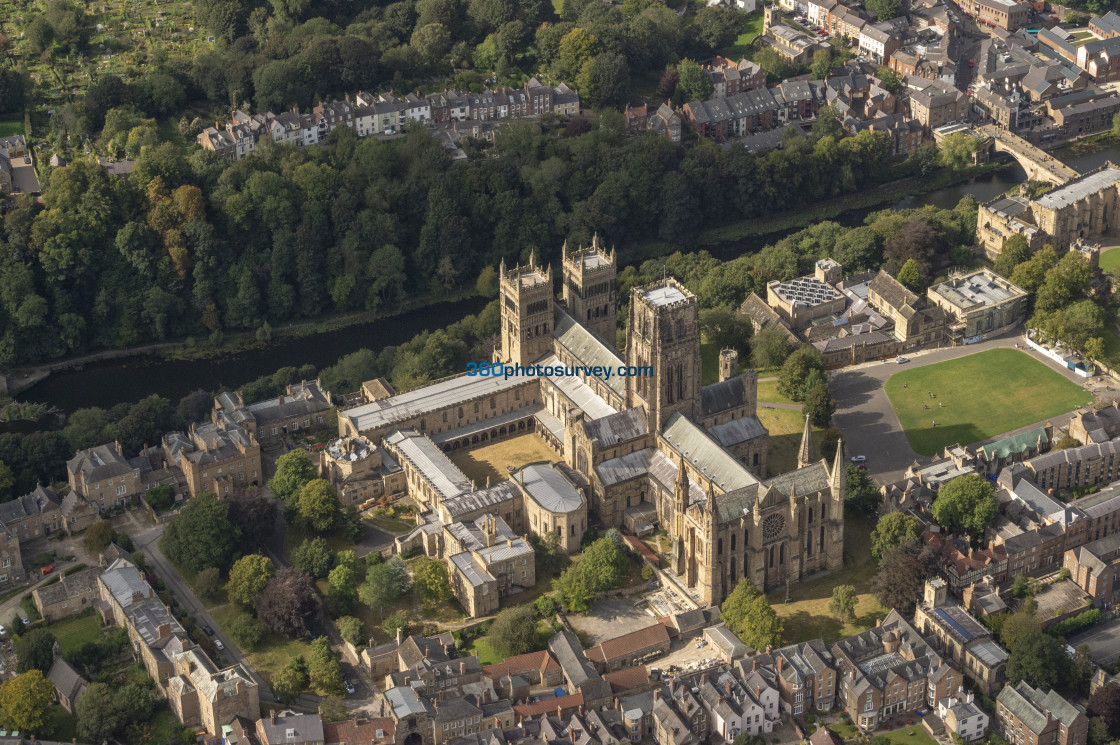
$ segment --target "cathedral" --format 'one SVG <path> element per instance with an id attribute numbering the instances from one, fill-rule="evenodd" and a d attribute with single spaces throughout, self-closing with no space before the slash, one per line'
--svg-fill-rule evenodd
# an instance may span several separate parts
<path id="1" fill-rule="evenodd" d="M 550 265 L 500 266 L 501 329 L 495 363 L 549 367 L 554 374 L 535 376 L 521 370 L 509 377 L 454 376 L 415 391 L 387 396 L 339 413 L 341 437 L 363 437 L 387 449 L 387 461 L 403 470 L 409 494 L 440 518 L 415 532 L 420 543 L 449 521 L 471 519 L 488 512 L 500 515 L 513 534 L 558 530 L 565 545 L 577 546 L 589 512 L 600 524 L 640 535 L 664 528 L 673 544 L 668 568 L 679 584 L 704 603 L 719 604 L 742 578 L 767 591 L 841 568 L 843 557 L 844 459 L 841 445 L 831 466 L 813 458 L 812 434 L 807 421 L 796 470 L 770 477 L 767 462 L 769 434 L 756 416 L 756 373 L 752 370 L 740 373 L 737 352 L 721 352 L 719 382 L 702 386 L 698 299 L 673 277 L 632 289 L 626 304 L 625 354 L 616 351 L 618 295 L 616 257 L 595 239 L 589 247 L 563 251 L 559 298 Z M 542 438 L 557 455 L 552 463 L 532 466 L 535 489 L 510 467 L 512 487 L 472 484 L 446 456 L 529 431 Z"/>

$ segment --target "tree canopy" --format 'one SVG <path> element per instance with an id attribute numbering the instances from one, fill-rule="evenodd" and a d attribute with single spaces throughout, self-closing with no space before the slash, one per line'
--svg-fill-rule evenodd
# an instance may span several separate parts
<path id="1" fill-rule="evenodd" d="M 169 559 L 189 571 L 199 572 L 211 567 L 226 569 L 232 559 L 240 535 L 239 530 L 228 520 L 229 506 L 212 493 L 206 491 L 188 501 L 173 520 L 168 524 L 160 541 L 160 548 Z"/>
<path id="2" fill-rule="evenodd" d="M 886 552 L 901 544 L 920 539 L 923 531 L 921 522 L 912 515 L 900 512 L 893 512 L 885 515 L 879 520 L 871 534 L 871 552 L 876 561 L 881 563 Z"/>
<path id="3" fill-rule="evenodd" d="M 542 648 L 542 638 L 537 629 L 537 614 L 533 607 L 528 605 L 521 605 L 504 609 L 498 613 L 488 632 L 488 638 L 493 649 L 500 657 L 510 657 L 535 651 Z"/>
<path id="4" fill-rule="evenodd" d="M 994 484 L 978 474 L 968 474 L 956 478 L 941 487 L 932 506 L 932 513 L 934 518 L 942 528 L 951 533 L 959 533 L 969 536 L 973 542 L 979 542 L 988 526 L 998 511 L 998 503 L 994 496 Z"/>
<path id="5" fill-rule="evenodd" d="M 251 554 L 241 558 L 234 563 L 230 570 L 226 588 L 229 600 L 249 608 L 254 606 L 258 597 L 265 587 L 275 572 L 275 567 L 271 559 L 260 554 Z"/>
<path id="6" fill-rule="evenodd" d="M 6 730 L 33 733 L 43 732 L 47 724 L 47 712 L 54 689 L 52 682 L 38 669 L 33 669 L 0 683 L 0 721 Z"/>
<path id="7" fill-rule="evenodd" d="M 764 650 L 770 647 L 776 648 L 782 645 L 783 624 L 771 607 L 765 595 L 755 587 L 750 580 L 741 579 L 724 601 L 721 607 L 722 616 L 729 629 L 735 633 L 747 644 L 757 650 Z"/>

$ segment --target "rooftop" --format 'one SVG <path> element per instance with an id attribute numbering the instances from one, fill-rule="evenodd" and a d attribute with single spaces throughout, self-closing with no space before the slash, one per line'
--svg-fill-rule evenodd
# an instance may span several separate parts
<path id="1" fill-rule="evenodd" d="M 1110 165 L 1080 177 L 1042 196 L 1035 200 L 1038 205 L 1047 209 L 1058 209 L 1072 204 L 1112 186 L 1120 181 L 1120 169 Z"/>
<path id="2" fill-rule="evenodd" d="M 531 464 L 522 468 L 517 478 L 527 494 L 544 509 L 554 513 L 565 513 L 577 510 L 585 504 L 583 497 L 565 476 L 549 464 Z"/>
<path id="3" fill-rule="evenodd" d="M 677 288 L 669 286 L 650 289 L 643 292 L 644 297 L 650 304 L 658 306 L 665 306 L 688 299 L 687 296 Z"/>
<path id="4" fill-rule="evenodd" d="M 824 304 L 841 298 L 841 294 L 827 284 L 812 276 L 805 276 L 772 287 L 777 296 L 792 305 L 813 306 Z"/>

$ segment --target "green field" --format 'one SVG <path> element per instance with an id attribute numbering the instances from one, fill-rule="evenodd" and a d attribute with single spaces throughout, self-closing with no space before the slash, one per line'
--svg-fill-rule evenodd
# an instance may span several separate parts
<path id="1" fill-rule="evenodd" d="M 0 118 L 0 137 L 5 137 L 24 134 L 24 120 L 22 115 L 15 115 L 4 118 Z"/>
<path id="2" fill-rule="evenodd" d="M 1102 271 L 1120 271 L 1120 247 L 1114 249 L 1102 252 L 1099 259 L 1099 264 Z"/>
<path id="3" fill-rule="evenodd" d="M 921 455 L 934 456 L 946 446 L 956 443 L 966 445 L 1076 409 L 1092 400 L 1091 394 L 1025 353 L 1011 349 L 992 349 L 978 354 L 897 373 L 886 382 L 885 389 L 912 448 Z"/>

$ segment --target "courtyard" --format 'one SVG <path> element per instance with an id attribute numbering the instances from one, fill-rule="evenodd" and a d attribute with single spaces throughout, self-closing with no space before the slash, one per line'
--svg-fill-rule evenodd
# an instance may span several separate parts
<path id="1" fill-rule="evenodd" d="M 1090 402 L 1093 395 L 1043 363 L 1016 349 L 999 348 L 922 367 L 907 369 L 892 375 L 885 384 L 885 391 L 912 449 L 920 455 L 936 456 L 946 445 L 975 443 L 1021 427 L 1069 412 Z"/>
<path id="2" fill-rule="evenodd" d="M 515 469 L 532 462 L 544 461 L 551 462 L 559 460 L 559 456 L 538 436 L 530 433 L 466 451 L 457 451 L 448 455 L 454 464 L 480 488 L 489 481 L 493 483 L 508 480 L 510 476 L 507 466 Z"/>

